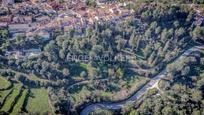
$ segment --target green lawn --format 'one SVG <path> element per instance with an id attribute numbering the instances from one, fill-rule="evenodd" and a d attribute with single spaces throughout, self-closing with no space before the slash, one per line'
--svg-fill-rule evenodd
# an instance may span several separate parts
<path id="1" fill-rule="evenodd" d="M 22 107 L 25 100 L 26 96 L 28 92 L 28 89 L 25 89 L 22 94 L 17 103 L 13 109 L 12 113 L 10 114 L 14 115 L 18 114 L 21 110 L 21 106 Z"/>
<path id="2" fill-rule="evenodd" d="M 3 101 L 12 90 L 13 89 L 9 89 L 9 90 L 0 91 L 0 103 L 4 102 Z"/>
<path id="3" fill-rule="evenodd" d="M 14 84 L 14 89 L 11 95 L 10 94 L 6 101 L 2 108 L 1 107 L 1 111 L 3 111 L 8 112 L 10 108 L 16 97 L 17 96 L 19 95 L 20 91 L 20 90 L 22 86 L 21 84 L 16 84 L 15 86 Z"/>
<path id="4" fill-rule="evenodd" d="M 85 64 L 73 63 L 72 65 L 71 63 L 70 70 L 70 74 L 73 76 L 78 77 L 82 71 L 87 71 L 87 67 L 86 69 L 87 66 Z"/>
<path id="5" fill-rule="evenodd" d="M 92 71 L 96 73 L 97 74 L 100 72 L 100 68 L 91 67 L 90 68 L 88 64 L 84 63 L 80 63 L 80 67 L 81 67 L 87 70 L 88 71 Z M 103 66 L 102 64 L 101 67 Z"/>
<path id="6" fill-rule="evenodd" d="M 85 69 L 89 68 L 88 67 L 88 64 L 83 63 L 79 63 L 81 64 L 79 65 Z"/>
<path id="7" fill-rule="evenodd" d="M 11 84 L 9 81 L 2 77 L 0 77 L 0 89 L 3 89 L 8 88 Z"/>
<path id="8" fill-rule="evenodd" d="M 79 66 L 87 70 L 88 71 L 90 70 L 88 69 L 92 69 L 96 72 L 100 72 L 99 71 L 98 69 L 93 67 L 89 68 L 88 65 L 89 64 L 83 63 L 78 64 L 81 65 Z M 101 66 L 103 66 L 102 64 Z"/>
<path id="9" fill-rule="evenodd" d="M 31 91 L 28 101 L 27 109 L 29 113 L 32 112 L 32 113 L 41 112 L 39 113 L 51 112 L 51 109 L 49 108 L 48 99 L 48 94 L 46 89 L 42 88 L 40 89 L 31 89 Z"/>

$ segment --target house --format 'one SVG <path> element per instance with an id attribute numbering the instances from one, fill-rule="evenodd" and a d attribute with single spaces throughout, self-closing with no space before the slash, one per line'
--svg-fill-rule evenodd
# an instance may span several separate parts
<path id="1" fill-rule="evenodd" d="M 121 15 L 122 17 L 126 17 L 130 15 L 130 10 L 126 9 L 123 9 Z"/>
<path id="2" fill-rule="evenodd" d="M 40 52 L 32 52 L 28 54 L 28 58 L 32 58 L 37 57 L 42 53 Z"/>
<path id="3" fill-rule="evenodd" d="M 35 18 L 36 20 L 36 22 L 44 24 L 50 21 L 50 18 L 47 16 L 42 16 Z"/>
<path id="4" fill-rule="evenodd" d="M 69 32 L 72 28 L 73 30 L 73 26 L 64 26 L 64 32 Z"/>
<path id="5" fill-rule="evenodd" d="M 4 22 L 11 23 L 12 19 L 12 16 L 0 16 L 0 22 Z"/>
<path id="6" fill-rule="evenodd" d="M 27 53 L 37 53 L 41 52 L 41 49 L 39 48 L 30 48 L 32 49 L 27 49 L 22 51 L 22 52 Z"/>
<path id="7" fill-rule="evenodd" d="M 14 4 L 14 0 L 2 0 L 2 5 L 7 6 L 5 5 L 10 5 Z"/>
<path id="8" fill-rule="evenodd" d="M 16 59 L 19 59 L 24 58 L 23 53 L 24 52 L 17 51 L 14 55 L 15 60 Z"/>
<path id="9" fill-rule="evenodd" d="M 74 17 L 66 16 L 62 19 L 67 21 L 69 22 L 72 22 L 73 18 Z"/>
<path id="10" fill-rule="evenodd" d="M 23 53 L 24 52 L 18 51 L 6 51 L 5 56 L 9 58 L 19 59 L 24 58 Z"/>
<path id="11" fill-rule="evenodd" d="M 108 4 L 112 4 L 117 2 L 117 0 L 96 0 L 96 3 L 99 5 Z"/>
<path id="12" fill-rule="evenodd" d="M 46 41 L 50 39 L 50 33 L 46 32 L 47 31 L 43 31 L 39 30 L 41 31 L 35 33 L 31 32 L 26 33 L 26 39 L 30 40 L 34 40 L 34 37 L 38 36 L 40 40 L 41 39 L 43 40 L 41 41 Z"/>
<path id="13" fill-rule="evenodd" d="M 2 22 L 4 23 L 0 23 L 0 29 L 7 28 L 8 27 L 8 23 Z"/>
<path id="14" fill-rule="evenodd" d="M 204 16 L 200 15 L 197 15 L 195 18 L 196 22 L 195 20 L 195 25 L 199 26 L 203 24 L 204 22 Z"/>
<path id="15" fill-rule="evenodd" d="M 78 2 L 74 5 L 73 10 L 77 11 L 81 10 L 85 11 L 87 8 L 86 4 L 83 2 Z"/>
<path id="16" fill-rule="evenodd" d="M 110 8 L 109 11 L 113 14 L 118 14 L 122 12 L 116 8 Z"/>
<path id="17" fill-rule="evenodd" d="M 101 10 L 96 10 L 96 15 L 100 17 L 105 17 L 106 15 L 106 13 L 104 9 L 99 9 Z"/>
<path id="18" fill-rule="evenodd" d="M 40 3 L 47 1 L 48 0 L 30 0 L 33 4 Z"/>
<path id="19" fill-rule="evenodd" d="M 87 12 L 83 10 L 80 10 L 76 12 L 77 17 L 83 18 L 81 17 L 87 17 L 88 15 L 88 13 Z"/>
<path id="20" fill-rule="evenodd" d="M 23 53 L 26 55 L 23 55 L 27 58 L 31 58 L 38 57 L 41 53 L 42 52 L 40 48 L 31 48 L 33 49 L 23 50 Z"/>
<path id="21" fill-rule="evenodd" d="M 11 34 L 17 33 L 21 33 L 25 32 L 30 29 L 29 25 L 27 24 L 10 24 L 8 29 Z"/>
<path id="22" fill-rule="evenodd" d="M 43 41 L 46 41 L 50 39 L 50 33 L 49 33 L 45 31 L 42 31 L 37 34 L 37 35 L 43 39 Z"/>
<path id="23" fill-rule="evenodd" d="M 14 24 L 18 24 L 16 23 L 20 24 L 18 23 L 25 24 L 32 23 L 32 17 L 30 16 L 16 16 L 14 17 L 13 18 L 12 24 L 13 23 Z"/>
<path id="24" fill-rule="evenodd" d="M 36 57 L 40 55 L 42 51 L 41 50 L 40 48 L 33 48 L 31 49 L 23 50 L 19 51 L 21 50 L 11 51 L 6 51 L 5 56 L 16 59 L 21 59 L 25 58 Z"/>
<path id="25" fill-rule="evenodd" d="M 54 10 L 66 9 L 59 3 L 54 1 L 49 4 Z"/>

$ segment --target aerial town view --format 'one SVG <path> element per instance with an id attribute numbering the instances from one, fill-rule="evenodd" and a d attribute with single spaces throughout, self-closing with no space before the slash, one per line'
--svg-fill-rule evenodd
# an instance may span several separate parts
<path id="1" fill-rule="evenodd" d="M 204 115 L 204 0 L 0 0 L 0 115 Z"/>

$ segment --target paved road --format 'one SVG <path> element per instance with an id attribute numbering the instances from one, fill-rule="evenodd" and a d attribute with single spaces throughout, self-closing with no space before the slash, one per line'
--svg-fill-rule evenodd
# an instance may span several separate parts
<path id="1" fill-rule="evenodd" d="M 146 93 L 149 89 L 157 87 L 158 82 L 160 79 L 165 77 L 167 73 L 167 70 L 166 69 L 164 70 L 154 77 L 143 87 L 132 96 L 129 98 L 120 102 L 116 103 L 100 103 L 92 104 L 84 108 L 80 114 L 81 115 L 87 115 L 91 112 L 95 110 L 100 108 L 103 109 L 111 109 L 113 110 L 120 109 L 124 106 L 128 104 L 131 104 Z M 179 57 L 174 61 L 175 63 L 180 61 L 186 57 L 187 56 L 191 55 L 192 52 L 202 50 L 200 49 L 204 49 L 204 45 L 200 46 L 195 46 L 191 48 L 186 51 Z"/>

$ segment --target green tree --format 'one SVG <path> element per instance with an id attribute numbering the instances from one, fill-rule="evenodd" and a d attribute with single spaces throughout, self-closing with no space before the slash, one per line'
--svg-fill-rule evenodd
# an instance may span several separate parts
<path id="1" fill-rule="evenodd" d="M 180 27 L 182 28 L 180 28 L 176 31 L 176 35 L 180 38 L 184 36 L 186 32 L 185 32 L 184 28 Z"/>
<path id="2" fill-rule="evenodd" d="M 192 37 L 194 38 L 194 40 L 200 39 L 204 39 L 204 27 L 197 26 L 196 29 L 195 27 L 192 33 Z"/>
<path id="3" fill-rule="evenodd" d="M 87 73 L 84 71 L 83 70 L 80 74 L 81 77 L 83 78 L 87 76 Z"/>
<path id="4" fill-rule="evenodd" d="M 63 70 L 63 75 L 67 77 L 68 76 L 70 75 L 69 69 L 65 68 Z"/>
<path id="5" fill-rule="evenodd" d="M 139 113 L 135 110 L 131 110 L 129 114 L 127 115 L 139 115 Z"/>
<path id="6" fill-rule="evenodd" d="M 165 115 L 172 115 L 173 113 L 173 108 L 169 106 L 165 106 L 162 110 L 162 114 Z"/>
<path id="7" fill-rule="evenodd" d="M 132 50 L 136 47 L 137 43 L 136 32 L 134 30 L 133 33 L 132 33 L 129 41 L 128 42 L 129 44 L 132 48 Z"/>
<path id="8" fill-rule="evenodd" d="M 203 100 L 202 99 L 202 92 L 198 90 L 194 89 L 193 88 L 192 96 L 192 100 L 196 102 Z"/>

